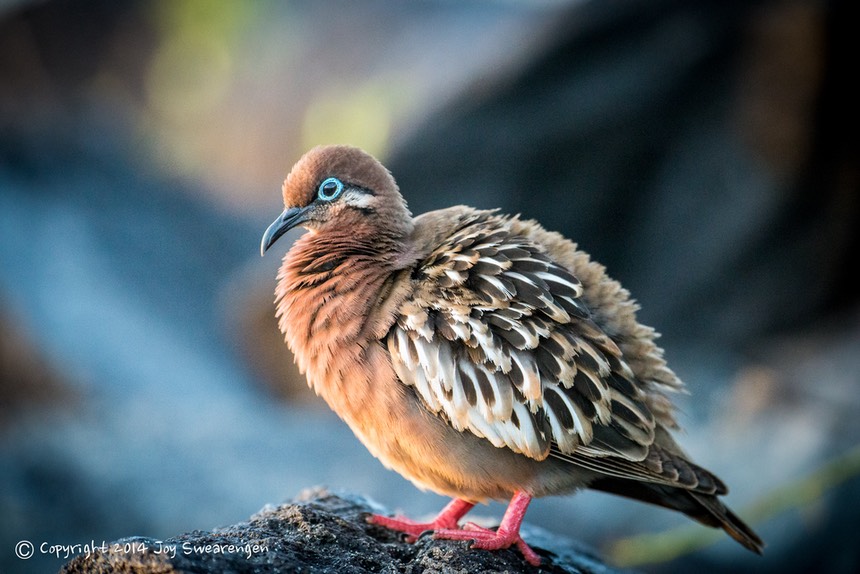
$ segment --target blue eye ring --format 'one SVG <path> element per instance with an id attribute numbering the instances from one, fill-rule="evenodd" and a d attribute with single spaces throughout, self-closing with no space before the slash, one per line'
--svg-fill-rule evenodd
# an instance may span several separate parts
<path id="1" fill-rule="evenodd" d="M 340 195 L 344 187 L 342 182 L 338 179 L 334 177 L 329 177 L 320 184 L 318 188 L 318 199 L 325 201 L 332 201 Z"/>

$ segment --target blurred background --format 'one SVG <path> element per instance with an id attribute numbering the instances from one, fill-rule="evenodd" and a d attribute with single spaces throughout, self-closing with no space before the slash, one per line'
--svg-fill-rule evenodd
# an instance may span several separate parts
<path id="1" fill-rule="evenodd" d="M 628 288 L 642 305 L 640 319 L 661 331 L 669 362 L 693 394 L 679 397 L 685 449 L 732 486 L 727 502 L 758 529 L 768 543 L 764 559 L 751 555 L 725 537 L 673 513 L 595 493 L 536 501 L 527 521 L 596 546 L 612 563 L 649 572 L 856 572 L 860 567 L 860 291 L 857 279 L 860 213 L 856 81 L 857 38 L 846 2 L 613 0 L 216 1 L 8 0 L 0 2 L 0 516 L 0 572 L 50 571 L 66 561 L 40 552 L 39 545 L 89 543 L 135 535 L 158 537 L 231 524 L 316 484 L 366 494 L 390 508 L 415 515 L 437 511 L 445 500 L 414 487 L 376 462 L 298 376 L 274 321 L 274 277 L 291 235 L 260 259 L 260 234 L 281 210 L 280 183 L 295 160 L 316 143 L 351 143 L 374 153 L 393 171 L 414 214 L 459 203 L 520 213 L 576 240 Z M 13 555 L 18 540 L 33 541 L 37 555 L 25 562 Z M 493 504 L 475 514 L 500 517 L 504 506 Z"/>

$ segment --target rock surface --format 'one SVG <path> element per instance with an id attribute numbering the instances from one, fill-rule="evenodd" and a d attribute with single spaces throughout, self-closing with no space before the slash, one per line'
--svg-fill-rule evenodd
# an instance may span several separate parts
<path id="1" fill-rule="evenodd" d="M 524 536 L 543 559 L 541 568 L 533 568 L 514 550 L 491 552 L 469 549 L 466 543 L 436 540 L 424 535 L 414 544 L 405 543 L 397 534 L 365 523 L 366 513 L 387 511 L 361 497 L 314 488 L 289 504 L 265 508 L 245 522 L 207 532 L 195 531 L 159 541 L 150 538 L 134 537 L 117 540 L 87 555 L 82 554 L 65 565 L 61 571 L 66 574 L 90 572 L 115 573 L 232 572 L 237 573 L 290 572 L 325 573 L 402 572 L 414 573 L 429 572 L 541 572 L 596 574 L 608 574 L 618 571 L 605 565 L 591 549 L 524 524 Z"/>

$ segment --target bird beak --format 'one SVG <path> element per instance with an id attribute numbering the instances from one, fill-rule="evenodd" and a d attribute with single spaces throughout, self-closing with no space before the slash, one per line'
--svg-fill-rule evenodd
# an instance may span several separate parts
<path id="1" fill-rule="evenodd" d="M 308 207 L 296 207 L 285 209 L 282 213 L 266 230 L 263 235 L 261 243 L 261 256 L 284 234 L 291 229 L 307 220 Z"/>

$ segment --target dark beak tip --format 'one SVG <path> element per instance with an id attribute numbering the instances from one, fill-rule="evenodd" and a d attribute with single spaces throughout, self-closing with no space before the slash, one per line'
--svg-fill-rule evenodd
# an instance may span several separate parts
<path id="1" fill-rule="evenodd" d="M 304 222 L 306 219 L 307 208 L 287 208 L 271 223 L 262 236 L 260 250 L 263 257 L 266 252 L 281 236 L 294 227 Z"/>
<path id="2" fill-rule="evenodd" d="M 278 218 L 268 226 L 261 239 L 260 248 L 260 252 L 261 256 L 264 256 L 266 252 L 286 230 L 282 230 L 283 220 L 283 214 L 278 216 Z"/>

